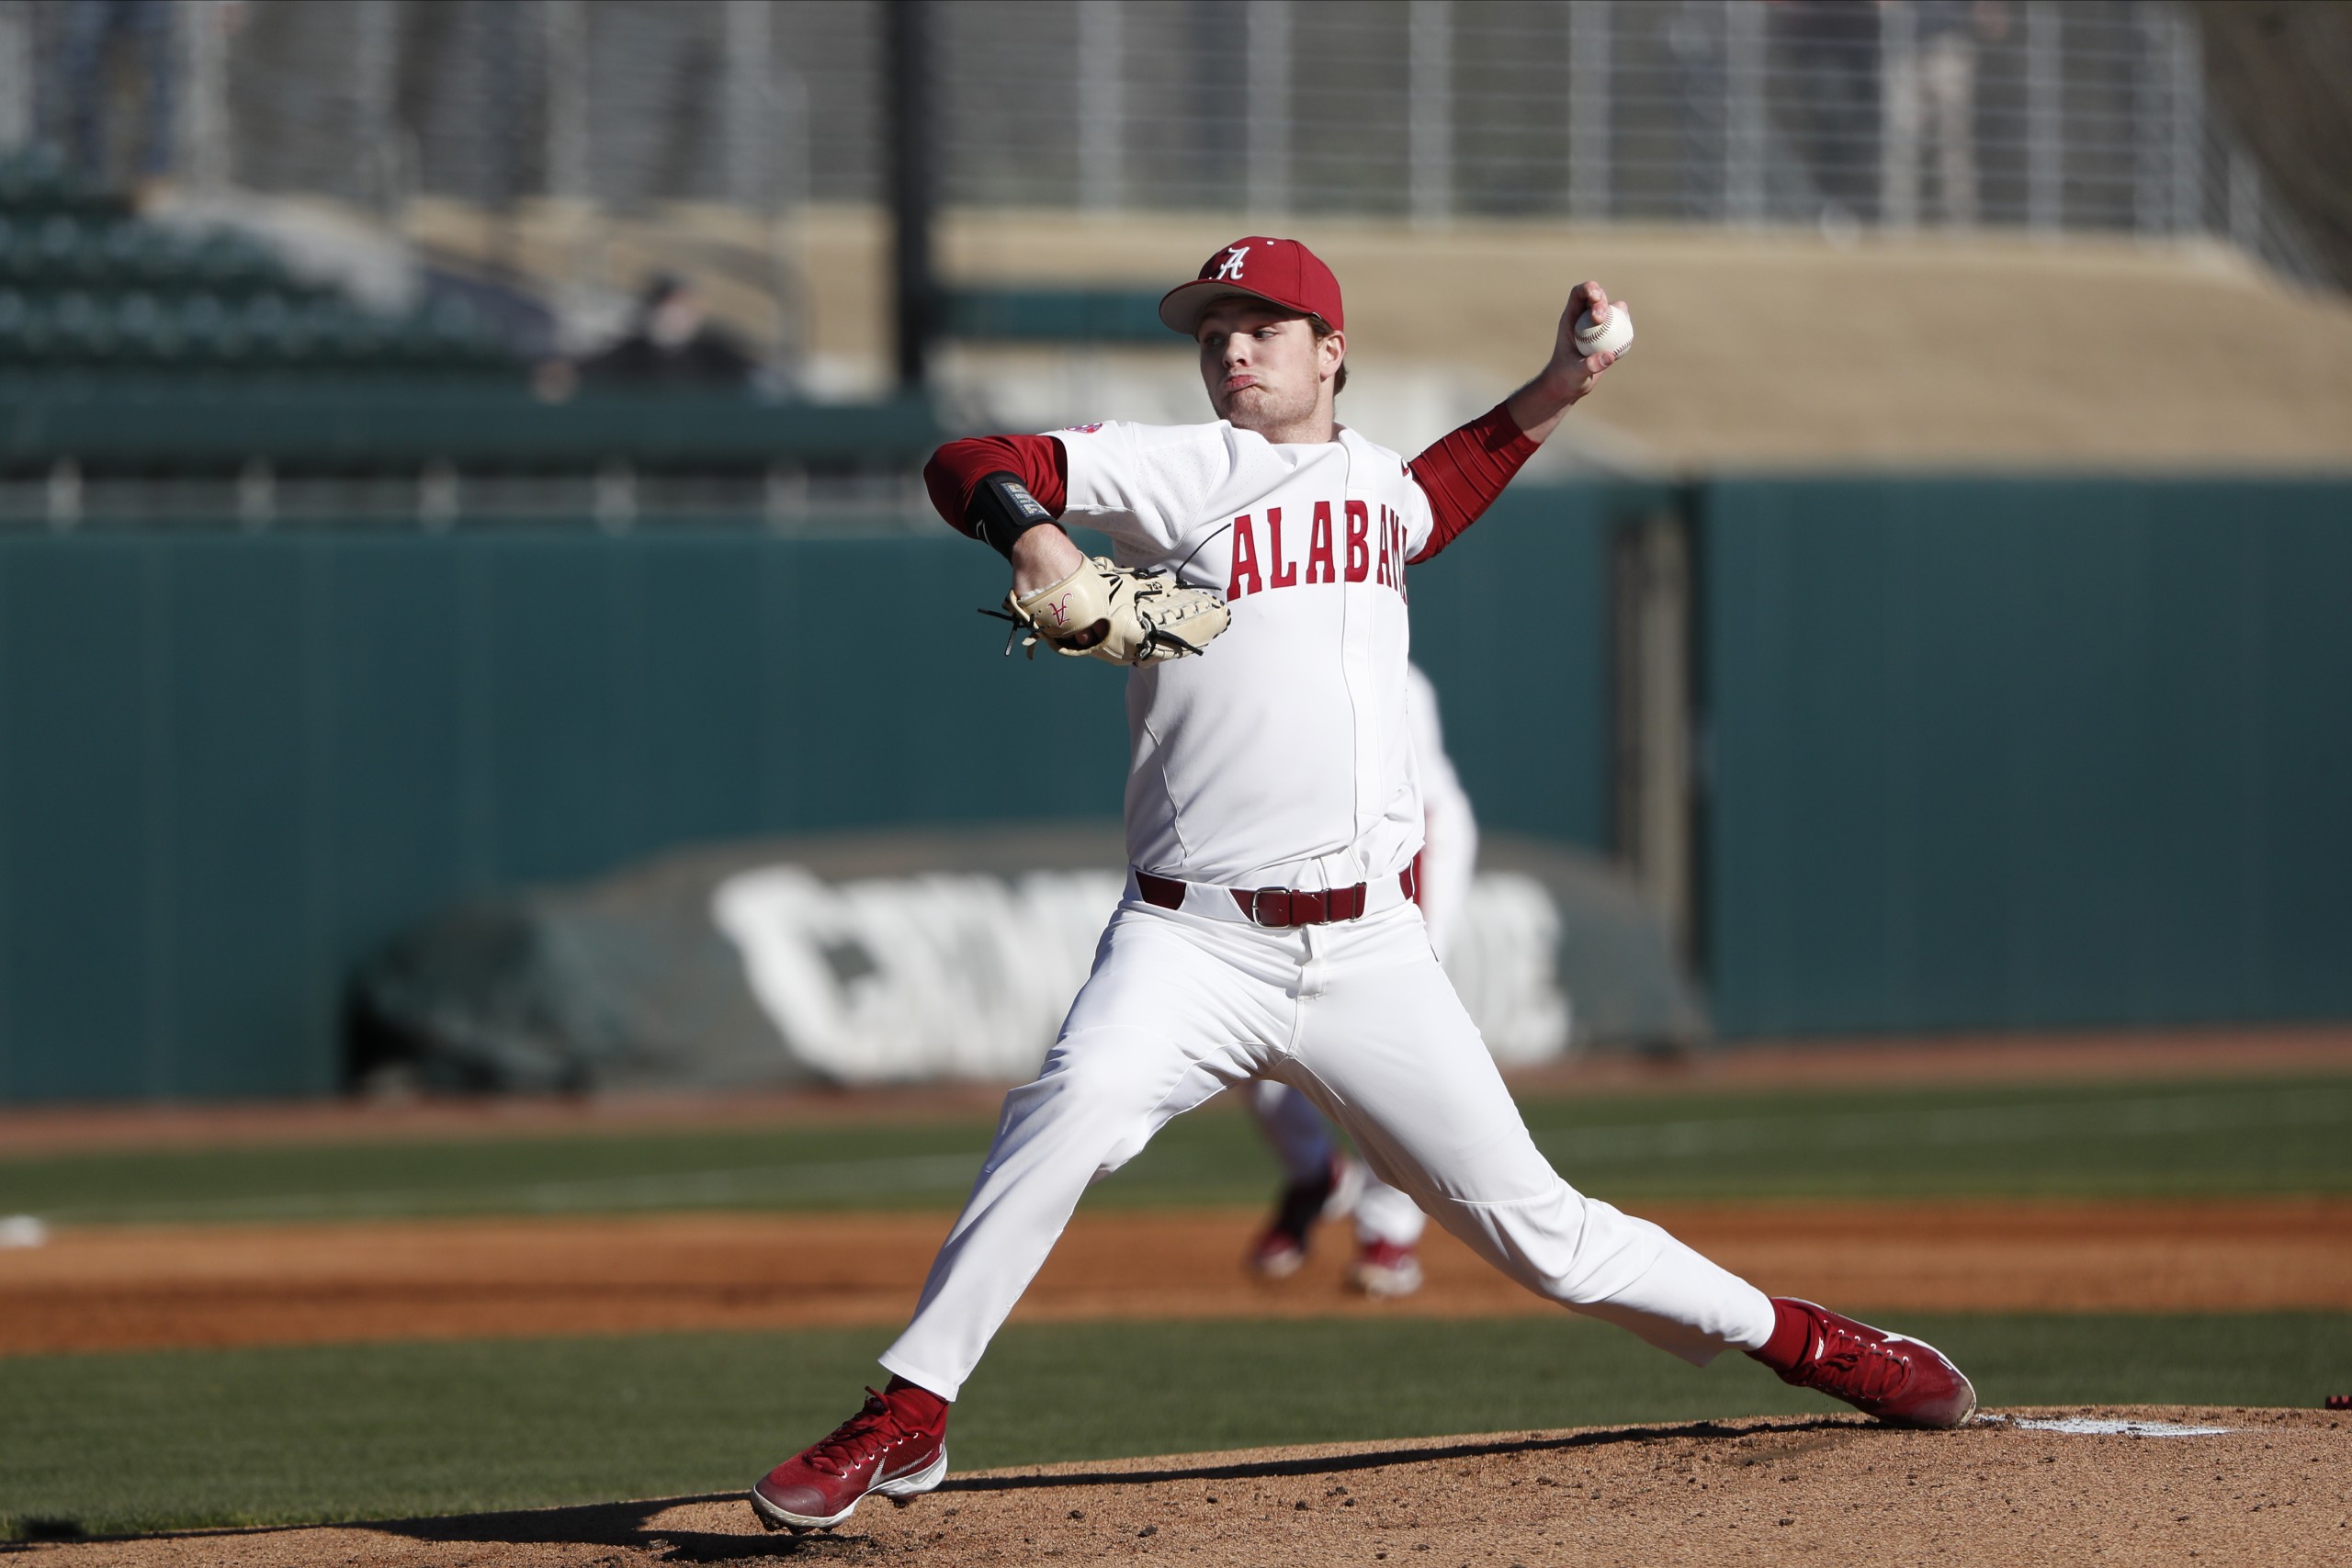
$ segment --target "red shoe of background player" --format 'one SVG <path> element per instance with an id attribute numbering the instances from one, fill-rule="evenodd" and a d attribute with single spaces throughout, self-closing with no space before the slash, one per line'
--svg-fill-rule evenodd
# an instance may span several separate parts
<path id="1" fill-rule="evenodd" d="M 1422 1268 L 1413 1249 L 1384 1239 L 1362 1243 L 1344 1277 L 1347 1286 L 1374 1299 L 1397 1299 L 1415 1293 L 1425 1281 Z"/>
<path id="2" fill-rule="evenodd" d="M 1753 1354 L 1791 1384 L 1825 1392 L 1883 1421 L 1915 1427 L 1948 1429 L 1961 1426 L 1977 1407 L 1973 1385 L 1945 1356 L 1922 1341 L 1871 1327 L 1805 1301 L 1774 1298 L 1778 1323 L 1770 1343 Z"/>
<path id="3" fill-rule="evenodd" d="M 864 1496 L 876 1493 L 899 1501 L 935 1489 L 946 1473 L 944 1409 L 935 1424 L 910 1426 L 891 1399 L 870 1389 L 863 1410 L 821 1441 L 775 1468 L 752 1488 L 748 1497 L 763 1526 L 799 1532 L 833 1527 L 848 1517 Z"/>

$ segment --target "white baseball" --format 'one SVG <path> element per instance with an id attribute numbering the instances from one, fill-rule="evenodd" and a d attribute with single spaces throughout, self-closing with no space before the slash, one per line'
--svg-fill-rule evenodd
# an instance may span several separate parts
<path id="1" fill-rule="evenodd" d="M 1611 304 L 1610 319 L 1605 323 L 1596 324 L 1591 312 L 1588 310 L 1581 315 L 1574 333 L 1574 339 L 1579 350 L 1588 356 L 1604 350 L 1622 356 L 1634 340 L 1634 328 L 1629 310 L 1623 304 Z"/>

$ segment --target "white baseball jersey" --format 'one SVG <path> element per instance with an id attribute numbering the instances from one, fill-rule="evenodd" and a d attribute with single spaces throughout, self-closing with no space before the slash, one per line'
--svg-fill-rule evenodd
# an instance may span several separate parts
<path id="1" fill-rule="evenodd" d="M 1189 882 L 1230 886 L 1340 887 L 1403 872 L 1422 843 L 1422 812 L 1406 705 L 1406 563 L 1430 537 L 1431 506 L 1399 456 L 1343 428 L 1334 443 L 1278 446 L 1223 422 L 1182 427 L 1112 423 L 1055 433 L 1068 452 L 1067 519 L 1107 533 L 1121 565 L 1180 569 L 1183 581 L 1224 590 L 1231 605 L 1231 626 L 1204 655 L 1136 668 L 1126 690 L 1132 755 L 1125 806 L 1130 861 L 1141 870 Z"/>

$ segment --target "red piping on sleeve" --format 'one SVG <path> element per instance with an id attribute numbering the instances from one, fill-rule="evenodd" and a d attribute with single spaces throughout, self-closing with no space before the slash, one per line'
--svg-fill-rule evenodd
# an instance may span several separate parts
<path id="1" fill-rule="evenodd" d="M 1432 507 L 1433 526 L 1426 546 L 1408 561 L 1415 565 L 1434 557 L 1480 516 L 1539 446 L 1520 429 L 1503 403 L 1439 440 L 1408 464 L 1408 474 L 1421 486 Z"/>
<path id="2" fill-rule="evenodd" d="M 952 528 L 971 536 L 967 519 L 972 500 L 980 481 L 991 473 L 1010 472 L 1018 476 L 1034 498 L 1057 518 L 1067 505 L 1067 457 L 1062 442 L 1051 436 L 1012 434 L 973 437 L 950 442 L 936 450 L 922 473 L 933 505 Z"/>

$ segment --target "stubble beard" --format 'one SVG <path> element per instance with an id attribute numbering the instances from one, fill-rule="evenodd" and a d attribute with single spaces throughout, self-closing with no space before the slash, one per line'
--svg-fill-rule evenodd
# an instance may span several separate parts
<path id="1" fill-rule="evenodd" d="M 1212 402 L 1222 419 L 1239 429 L 1248 430 L 1276 445 L 1298 438 L 1295 433 L 1312 426 L 1317 408 L 1317 389 L 1298 397 L 1284 399 L 1275 396 L 1261 384 L 1227 395 L 1221 401 L 1213 396 Z"/>

